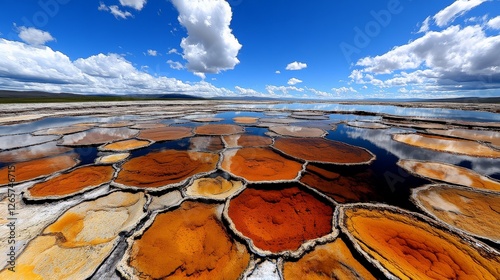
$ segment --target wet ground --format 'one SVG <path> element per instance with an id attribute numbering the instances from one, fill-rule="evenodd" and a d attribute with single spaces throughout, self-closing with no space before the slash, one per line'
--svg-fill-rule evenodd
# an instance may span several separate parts
<path id="1" fill-rule="evenodd" d="M 500 218 L 500 117 L 498 105 L 442 105 L 430 104 L 412 105 L 307 103 L 180 101 L 166 102 L 71 104 L 31 104 L 0 107 L 0 235 L 5 254 L 0 254 L 0 279 L 157 279 L 164 278 L 237 279 L 278 279 L 393 278 L 446 279 L 478 276 L 482 279 L 500 279 L 500 239 L 496 223 Z"/>

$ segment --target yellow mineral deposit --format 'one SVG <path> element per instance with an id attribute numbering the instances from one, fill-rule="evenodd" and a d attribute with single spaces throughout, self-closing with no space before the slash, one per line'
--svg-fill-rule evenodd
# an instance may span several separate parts
<path id="1" fill-rule="evenodd" d="M 487 193 L 459 188 L 447 185 L 430 185 L 413 190 L 412 198 L 421 209 L 452 227 L 457 228 L 473 235 L 491 240 L 496 243 L 500 243 L 500 211 L 500 194 Z"/>
<path id="2" fill-rule="evenodd" d="M 102 156 L 96 159 L 96 164 L 112 164 L 120 162 L 124 160 L 130 156 L 130 153 L 118 153 L 114 154 Z"/>
<path id="3" fill-rule="evenodd" d="M 340 237 L 333 242 L 327 243 L 323 245 L 318 245 L 310 252 L 306 254 L 297 261 L 285 261 L 283 269 L 284 280 L 293 279 L 315 279 L 319 280 L 338 279 L 376 279 L 367 268 L 366 268 L 355 258 L 350 250 Z"/>
<path id="4" fill-rule="evenodd" d="M 430 133 L 445 136 L 449 136 L 461 138 L 465 139 L 481 141 L 490 143 L 496 146 L 500 147 L 500 131 L 480 130 L 458 129 L 449 129 L 447 130 L 426 130 Z"/>
<path id="5" fill-rule="evenodd" d="M 443 152 L 459 154 L 479 157 L 500 158 L 500 151 L 479 143 L 475 141 L 432 135 L 417 133 L 413 134 L 393 134 L 393 140 L 413 146 Z"/>
<path id="6" fill-rule="evenodd" d="M 115 246 L 119 238 L 119 233 L 123 231 L 130 231 L 143 216 L 143 208 L 146 201 L 144 194 L 140 193 L 135 194 L 120 192 L 115 192 L 106 196 L 93 201 L 84 202 L 68 210 L 56 221 L 45 229 L 39 236 L 32 240 L 18 258 L 16 264 L 16 273 L 6 270 L 0 271 L 0 279 L 85 279 L 91 276 L 98 267 L 109 255 Z"/>
<path id="7" fill-rule="evenodd" d="M 254 117 L 247 117 L 241 116 L 243 117 L 234 117 L 233 120 L 235 123 L 244 124 L 253 124 L 257 122 L 258 120 L 258 118 Z"/>
<path id="8" fill-rule="evenodd" d="M 464 186 L 495 191 L 500 191 L 500 182 L 491 179 L 485 176 L 479 174 L 469 169 L 449 164 L 437 162 L 431 162 L 412 160 L 400 160 L 397 164 L 401 167 L 414 174 L 431 179 Z"/>
<path id="9" fill-rule="evenodd" d="M 203 178 L 195 180 L 186 190 L 186 195 L 196 197 L 201 197 L 210 199 L 214 199 L 223 200 L 237 192 L 243 188 L 243 183 L 239 181 L 226 180 L 226 179 L 220 176 L 214 178 Z"/>
<path id="10" fill-rule="evenodd" d="M 106 151 L 121 152 L 133 150 L 143 148 L 148 146 L 152 144 L 152 142 L 147 140 L 133 139 L 129 139 L 127 140 L 123 140 L 104 145 L 99 147 L 99 150 Z"/>

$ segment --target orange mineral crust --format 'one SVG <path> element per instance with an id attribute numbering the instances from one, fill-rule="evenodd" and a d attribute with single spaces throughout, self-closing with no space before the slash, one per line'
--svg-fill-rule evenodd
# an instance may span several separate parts
<path id="1" fill-rule="evenodd" d="M 0 279 L 89 279 L 111 253 L 120 239 L 120 233 L 131 231 L 139 220 L 144 217 L 143 208 L 146 202 L 145 194 L 139 193 L 135 194 L 119 192 L 115 192 L 99 199 L 81 203 L 65 212 L 59 219 L 49 226 L 38 236 L 29 242 L 28 247 L 17 257 L 15 273 L 6 270 L 0 271 Z"/>
<path id="2" fill-rule="evenodd" d="M 58 146 L 56 142 L 48 142 L 48 143 L 17 149 L 8 151 L 0 152 L 0 162 L 4 163 L 15 162 L 19 162 L 32 160 L 46 157 L 58 155 L 71 151 L 73 149 L 68 147 Z"/>
<path id="3" fill-rule="evenodd" d="M 158 188 L 173 184 L 180 184 L 189 178 L 197 174 L 213 171 L 216 167 L 219 157 L 217 154 L 201 152 L 182 151 L 172 150 L 165 150 L 158 152 L 153 152 L 141 157 L 134 158 L 125 163 L 114 182 L 124 186 L 140 188 Z"/>
<path id="4" fill-rule="evenodd" d="M 292 157 L 313 162 L 331 164 L 351 165 L 358 164 L 368 164 L 376 157 L 366 149 L 346 144 L 341 142 L 329 140 L 321 138 L 278 138 L 273 145 L 273 147 Z"/>
<path id="5" fill-rule="evenodd" d="M 143 130 L 139 133 L 138 137 L 140 138 L 147 139 L 155 141 L 164 141 L 177 140 L 188 137 L 193 136 L 192 129 L 187 127 L 177 127 L 174 126 L 170 127 L 164 127 L 148 129 Z"/>
<path id="6" fill-rule="evenodd" d="M 243 183 L 239 181 L 231 181 L 227 180 L 220 176 L 214 178 L 203 178 L 195 180 L 186 190 L 186 194 L 190 196 L 207 198 L 212 199 L 216 199 L 223 200 L 232 195 L 243 188 Z"/>
<path id="7" fill-rule="evenodd" d="M 268 137 L 261 136 L 255 135 L 241 134 L 243 135 L 233 135 L 225 136 L 223 137 L 225 142 L 226 143 L 228 148 L 243 147 L 249 147 L 268 146 L 272 144 L 272 139 Z"/>
<path id="8" fill-rule="evenodd" d="M 457 137 L 466 139 L 475 140 L 486 142 L 488 142 L 496 146 L 500 146 L 500 132 L 496 131 L 482 130 L 455 129 L 454 129 L 447 130 L 428 130 L 429 133 L 437 134 L 439 135 Z"/>
<path id="9" fill-rule="evenodd" d="M 36 184 L 28 190 L 30 196 L 34 198 L 55 197 L 62 197 L 78 193 L 86 189 L 99 186 L 106 183 L 108 183 L 113 179 L 114 170 L 112 166 L 87 166 L 78 168 L 70 172 L 59 175 L 44 182 L 38 183 Z"/>
<path id="10" fill-rule="evenodd" d="M 109 151 L 120 152 L 133 150 L 143 148 L 149 146 L 153 142 L 151 142 L 147 140 L 129 139 L 130 140 L 125 140 L 119 141 L 104 145 L 100 147 L 99 146 L 99 150 L 105 151 Z"/>
<path id="11" fill-rule="evenodd" d="M 243 127 L 237 125 L 225 124 L 208 124 L 210 125 L 206 125 L 200 126 L 195 128 L 195 133 L 201 135 L 227 135 L 236 134 L 244 132 L 244 131 Z"/>
<path id="12" fill-rule="evenodd" d="M 333 242 L 322 245 L 318 245 L 310 252 L 305 255 L 296 262 L 290 261 L 284 263 L 283 272 L 285 280 L 298 279 L 348 279 L 376 279 L 365 267 L 356 260 L 347 246 L 339 237 Z"/>
<path id="13" fill-rule="evenodd" d="M 413 194 L 412 198 L 421 209 L 440 220 L 454 227 L 464 231 L 470 234 L 491 240 L 500 244 L 500 224 L 497 222 L 500 221 L 500 194 L 487 193 L 458 188 L 446 185 L 432 185 L 412 190 Z"/>
<path id="14" fill-rule="evenodd" d="M 83 132 L 78 133 L 64 136 L 61 141 L 61 145 L 70 146 L 75 146 L 96 145 L 103 144 L 109 142 L 131 138 L 137 134 L 138 130 L 134 130 L 126 128 L 96 128 Z"/>
<path id="15" fill-rule="evenodd" d="M 401 160 L 396 164 L 414 174 L 424 177 L 432 179 L 465 186 L 481 189 L 500 191 L 500 182 L 496 181 L 465 168 L 449 164 L 436 162 L 431 162 L 412 160 Z"/>
<path id="16" fill-rule="evenodd" d="M 234 117 L 233 120 L 235 123 L 246 124 L 253 124 L 257 122 L 258 120 L 258 118 L 254 117 Z"/>
<path id="17" fill-rule="evenodd" d="M 269 181 L 287 181 L 294 180 L 302 169 L 302 164 L 284 157 L 269 148 L 244 148 L 240 149 L 227 150 L 223 154 L 223 160 L 221 166 L 224 170 L 236 176 L 241 177 L 249 181 L 256 182 Z"/>
<path id="18" fill-rule="evenodd" d="M 417 133 L 415 134 L 393 134 L 393 140 L 418 147 L 444 152 L 480 157 L 500 158 L 500 151 L 481 144 L 475 141 L 467 140 L 431 135 Z"/>
<path id="19" fill-rule="evenodd" d="M 36 178 L 47 176 L 52 174 L 58 172 L 69 169 L 77 165 L 79 161 L 76 158 L 79 156 L 76 154 L 70 154 L 66 155 L 62 155 L 53 157 L 34 160 L 15 164 L 15 183 L 22 182 L 32 180 Z M 0 168 L 0 185 L 4 185 L 9 183 L 9 178 L 8 174 L 9 172 L 8 167 Z"/>
<path id="20" fill-rule="evenodd" d="M 126 258 L 125 265 L 120 266 L 119 270 L 126 270 L 125 274 L 131 274 L 140 279 L 164 279 L 169 278 L 178 279 L 192 278 L 197 279 L 238 279 L 249 264 L 250 256 L 245 246 L 232 238 L 225 230 L 218 212 L 219 205 L 203 204 L 204 203 L 186 201 L 178 209 L 168 212 L 158 214 L 151 225 L 138 239 L 134 240 Z"/>
<path id="21" fill-rule="evenodd" d="M 325 135 L 326 133 L 325 131 L 319 128 L 306 127 L 296 126 L 271 126 L 269 129 L 273 132 L 277 133 L 277 134 L 285 136 L 300 137 L 321 137 Z"/>
<path id="22" fill-rule="evenodd" d="M 340 214 L 340 225 L 342 229 L 354 243 L 356 248 L 366 255 L 368 259 L 380 268 L 387 275 L 393 275 L 402 279 L 500 279 L 500 255 L 495 251 L 484 246 L 477 246 L 475 241 L 452 233 L 430 222 L 430 218 L 408 212 L 392 207 L 380 207 L 373 205 L 358 205 L 341 208 Z"/>
<path id="23" fill-rule="evenodd" d="M 249 187 L 230 201 L 227 213 L 236 230 L 246 237 L 250 238 L 256 248 L 273 253 L 281 253 L 285 251 L 295 251 L 306 241 L 319 238 L 332 232 L 332 218 L 334 207 L 324 202 L 303 187 L 294 184 L 288 185 L 271 184 L 267 185 L 256 185 Z"/>
<path id="24" fill-rule="evenodd" d="M 375 200 L 381 199 L 377 193 L 373 179 L 374 175 L 372 171 L 368 170 L 354 173 L 347 175 L 324 169 L 311 164 L 307 166 L 305 174 L 301 177 L 300 181 L 310 187 L 318 190 L 322 193 L 332 198 L 337 202 L 341 203 L 362 202 L 377 201 Z"/>

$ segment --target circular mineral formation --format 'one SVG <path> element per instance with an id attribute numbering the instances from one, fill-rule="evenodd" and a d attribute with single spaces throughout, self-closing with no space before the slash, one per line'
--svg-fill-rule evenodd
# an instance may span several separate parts
<path id="1" fill-rule="evenodd" d="M 244 131 L 243 127 L 237 125 L 223 124 L 210 124 L 201 126 L 195 128 L 195 133 L 201 135 L 229 135 L 234 134 L 243 133 Z"/>
<path id="2" fill-rule="evenodd" d="M 52 199 L 57 199 L 73 195 L 99 186 L 103 184 L 108 183 L 112 180 L 115 171 L 112 166 L 87 166 L 75 169 L 70 172 L 61 174 L 51 178 L 46 181 L 38 183 L 29 188 L 26 194 L 26 198 L 35 200 L 51 198 Z"/>
<path id="3" fill-rule="evenodd" d="M 32 135 L 38 136 L 43 135 L 63 135 L 76 133 L 81 132 L 87 130 L 91 128 L 91 126 L 68 126 L 66 127 L 61 127 L 44 129 L 33 132 Z"/>
<path id="4" fill-rule="evenodd" d="M 147 140 L 133 139 L 129 139 L 127 140 L 122 140 L 101 146 L 100 145 L 99 150 L 104 151 L 122 152 L 129 151 L 146 147 L 152 144 L 154 142 Z"/>
<path id="5" fill-rule="evenodd" d="M 273 145 L 273 147 L 292 157 L 311 162 L 329 164 L 350 165 L 369 164 L 376 158 L 373 154 L 364 148 L 354 146 L 341 142 L 329 140 L 321 138 L 278 138 Z"/>
<path id="6" fill-rule="evenodd" d="M 409 172 L 423 177 L 450 183 L 476 188 L 496 191 L 500 191 L 500 182 L 496 181 L 465 168 L 449 164 L 436 162 L 431 162 L 412 160 L 400 160 L 397 164 Z"/>
<path id="7" fill-rule="evenodd" d="M 415 189 L 414 188 L 412 197 L 418 207 L 438 219 L 453 227 L 464 231 L 472 235 L 487 239 L 497 243 L 500 243 L 500 213 L 500 194 L 495 194 L 458 188 L 446 185 L 431 185 Z"/>
<path id="8" fill-rule="evenodd" d="M 243 183 L 239 181 L 231 181 L 227 180 L 220 176 L 214 178 L 203 178 L 195 180 L 186 190 L 186 195 L 194 197 L 201 197 L 211 199 L 223 200 L 237 192 L 243 189 Z"/>
<path id="9" fill-rule="evenodd" d="M 171 127 L 163 127 L 143 130 L 139 133 L 138 137 L 143 139 L 147 139 L 155 141 L 163 141 L 178 140 L 184 138 L 193 136 L 192 129 L 187 127 L 181 127 L 173 126 Z"/>
<path id="10" fill-rule="evenodd" d="M 115 154 L 107 155 L 97 158 L 95 161 L 96 164 L 112 164 L 120 162 L 124 160 L 130 156 L 130 153 L 119 153 Z"/>
<path id="11" fill-rule="evenodd" d="M 304 127 L 298 126 L 272 126 L 268 128 L 271 130 L 271 131 L 283 136 L 300 137 L 322 137 L 326 135 L 325 131 L 319 128 Z"/>
<path id="12" fill-rule="evenodd" d="M 130 248 L 119 266 L 119 270 L 127 276 L 135 275 L 141 279 L 163 279 L 167 278 L 180 279 L 188 278 L 205 279 L 238 279 L 248 266 L 250 260 L 250 256 L 245 246 L 231 238 L 225 230 L 220 219 L 219 206 L 189 201 L 185 201 L 178 209 L 156 215 L 151 225 L 138 238 L 134 239 Z"/>
<path id="13" fill-rule="evenodd" d="M 499 253 L 464 236 L 452 233 L 434 222 L 430 219 L 418 214 L 409 212 L 393 207 L 368 204 L 357 204 L 357 205 L 341 207 L 339 212 L 340 226 L 343 231 L 354 244 L 356 249 L 363 254 L 389 277 L 396 277 L 402 279 L 498 279 L 500 275 L 500 257 Z"/>
<path id="14" fill-rule="evenodd" d="M 334 206 L 319 198 L 310 191 L 297 184 L 284 185 L 280 184 L 268 184 L 266 185 L 253 185 L 248 187 L 236 197 L 232 198 L 227 205 L 227 215 L 232 227 L 244 237 L 250 239 L 255 251 L 264 254 L 281 254 L 287 251 L 302 251 L 305 242 L 320 238 L 332 233 L 332 218 Z"/>
<path id="15" fill-rule="evenodd" d="M 416 133 L 417 134 L 393 134 L 393 140 L 413 146 L 434 150 L 441 152 L 453 153 L 458 154 L 480 157 L 500 158 L 500 151 L 481 144 L 475 141 L 452 138 L 439 136 Z"/>
<path id="16" fill-rule="evenodd" d="M 138 133 L 138 130 L 134 130 L 127 128 L 95 128 L 90 130 L 69 135 L 63 137 L 60 144 L 66 146 L 78 146 L 97 145 L 104 144 L 109 142 L 132 138 Z"/>
<path id="17" fill-rule="evenodd" d="M 252 124 L 256 123 L 259 119 L 255 117 L 245 117 L 241 116 L 243 117 L 234 117 L 233 120 L 235 123 L 246 124 Z"/>
<path id="18" fill-rule="evenodd" d="M 426 130 L 430 133 L 445 136 L 450 136 L 455 137 L 472 140 L 476 140 L 490 143 L 496 146 L 500 147 L 500 132 L 496 131 L 480 130 L 456 129 L 442 130 L 434 130 Z"/>
<path id="19" fill-rule="evenodd" d="M 318 245 L 310 252 L 306 254 L 297 261 L 288 261 L 284 263 L 283 269 L 284 279 L 322 279 L 326 280 L 331 279 L 377 279 L 362 264 L 357 261 L 345 243 L 339 237 L 335 241 L 322 245 Z"/>
<path id="20" fill-rule="evenodd" d="M 40 159 L 15 164 L 15 183 L 27 181 L 46 176 L 69 169 L 77 165 L 79 161 L 77 160 L 78 156 L 77 154 L 69 154 L 52 157 Z M 0 169 L 0 186 L 5 185 L 9 183 L 9 168 L 5 167 Z"/>
<path id="21" fill-rule="evenodd" d="M 312 188 L 316 189 L 340 203 L 365 202 L 375 201 L 381 199 L 374 185 L 373 178 L 374 176 L 373 171 L 369 170 L 361 171 L 346 175 L 341 172 L 337 172 L 329 170 L 310 164 L 308 164 L 306 171 L 299 181 Z"/>
<path id="22" fill-rule="evenodd" d="M 243 135 L 234 135 L 224 136 L 223 138 L 226 144 L 227 148 L 246 147 L 251 147 L 268 146 L 272 144 L 272 139 L 268 137 L 253 135 L 241 134 Z"/>
<path id="23" fill-rule="evenodd" d="M 114 182 L 122 187 L 141 188 L 157 188 L 161 189 L 170 185 L 178 185 L 183 183 L 192 176 L 202 173 L 207 173 L 215 170 L 219 157 L 217 154 L 200 152 L 169 150 L 164 150 L 159 152 L 153 152 L 141 157 L 134 158 L 125 163 Z"/>
<path id="24" fill-rule="evenodd" d="M 223 154 L 223 160 L 221 166 L 222 169 L 234 175 L 245 179 L 252 182 L 260 182 L 287 181 L 294 180 L 302 169 L 302 164 L 284 157 L 269 148 L 244 148 L 238 149 L 226 150 Z"/>
<path id="25" fill-rule="evenodd" d="M 58 155 L 72 151 L 72 148 L 60 146 L 58 146 L 56 142 L 52 141 L 44 144 L 36 145 L 23 148 L 20 148 L 8 151 L 0 152 L 0 162 L 4 163 L 19 162 L 27 161 L 32 160 Z"/>

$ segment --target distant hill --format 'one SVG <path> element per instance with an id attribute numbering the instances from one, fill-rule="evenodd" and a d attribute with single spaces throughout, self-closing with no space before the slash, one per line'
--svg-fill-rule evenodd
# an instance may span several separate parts
<path id="1" fill-rule="evenodd" d="M 436 99 L 424 100 L 427 102 L 440 102 L 461 103 L 500 103 L 500 97 L 463 97 L 459 98 L 454 98 L 440 99 Z"/>

